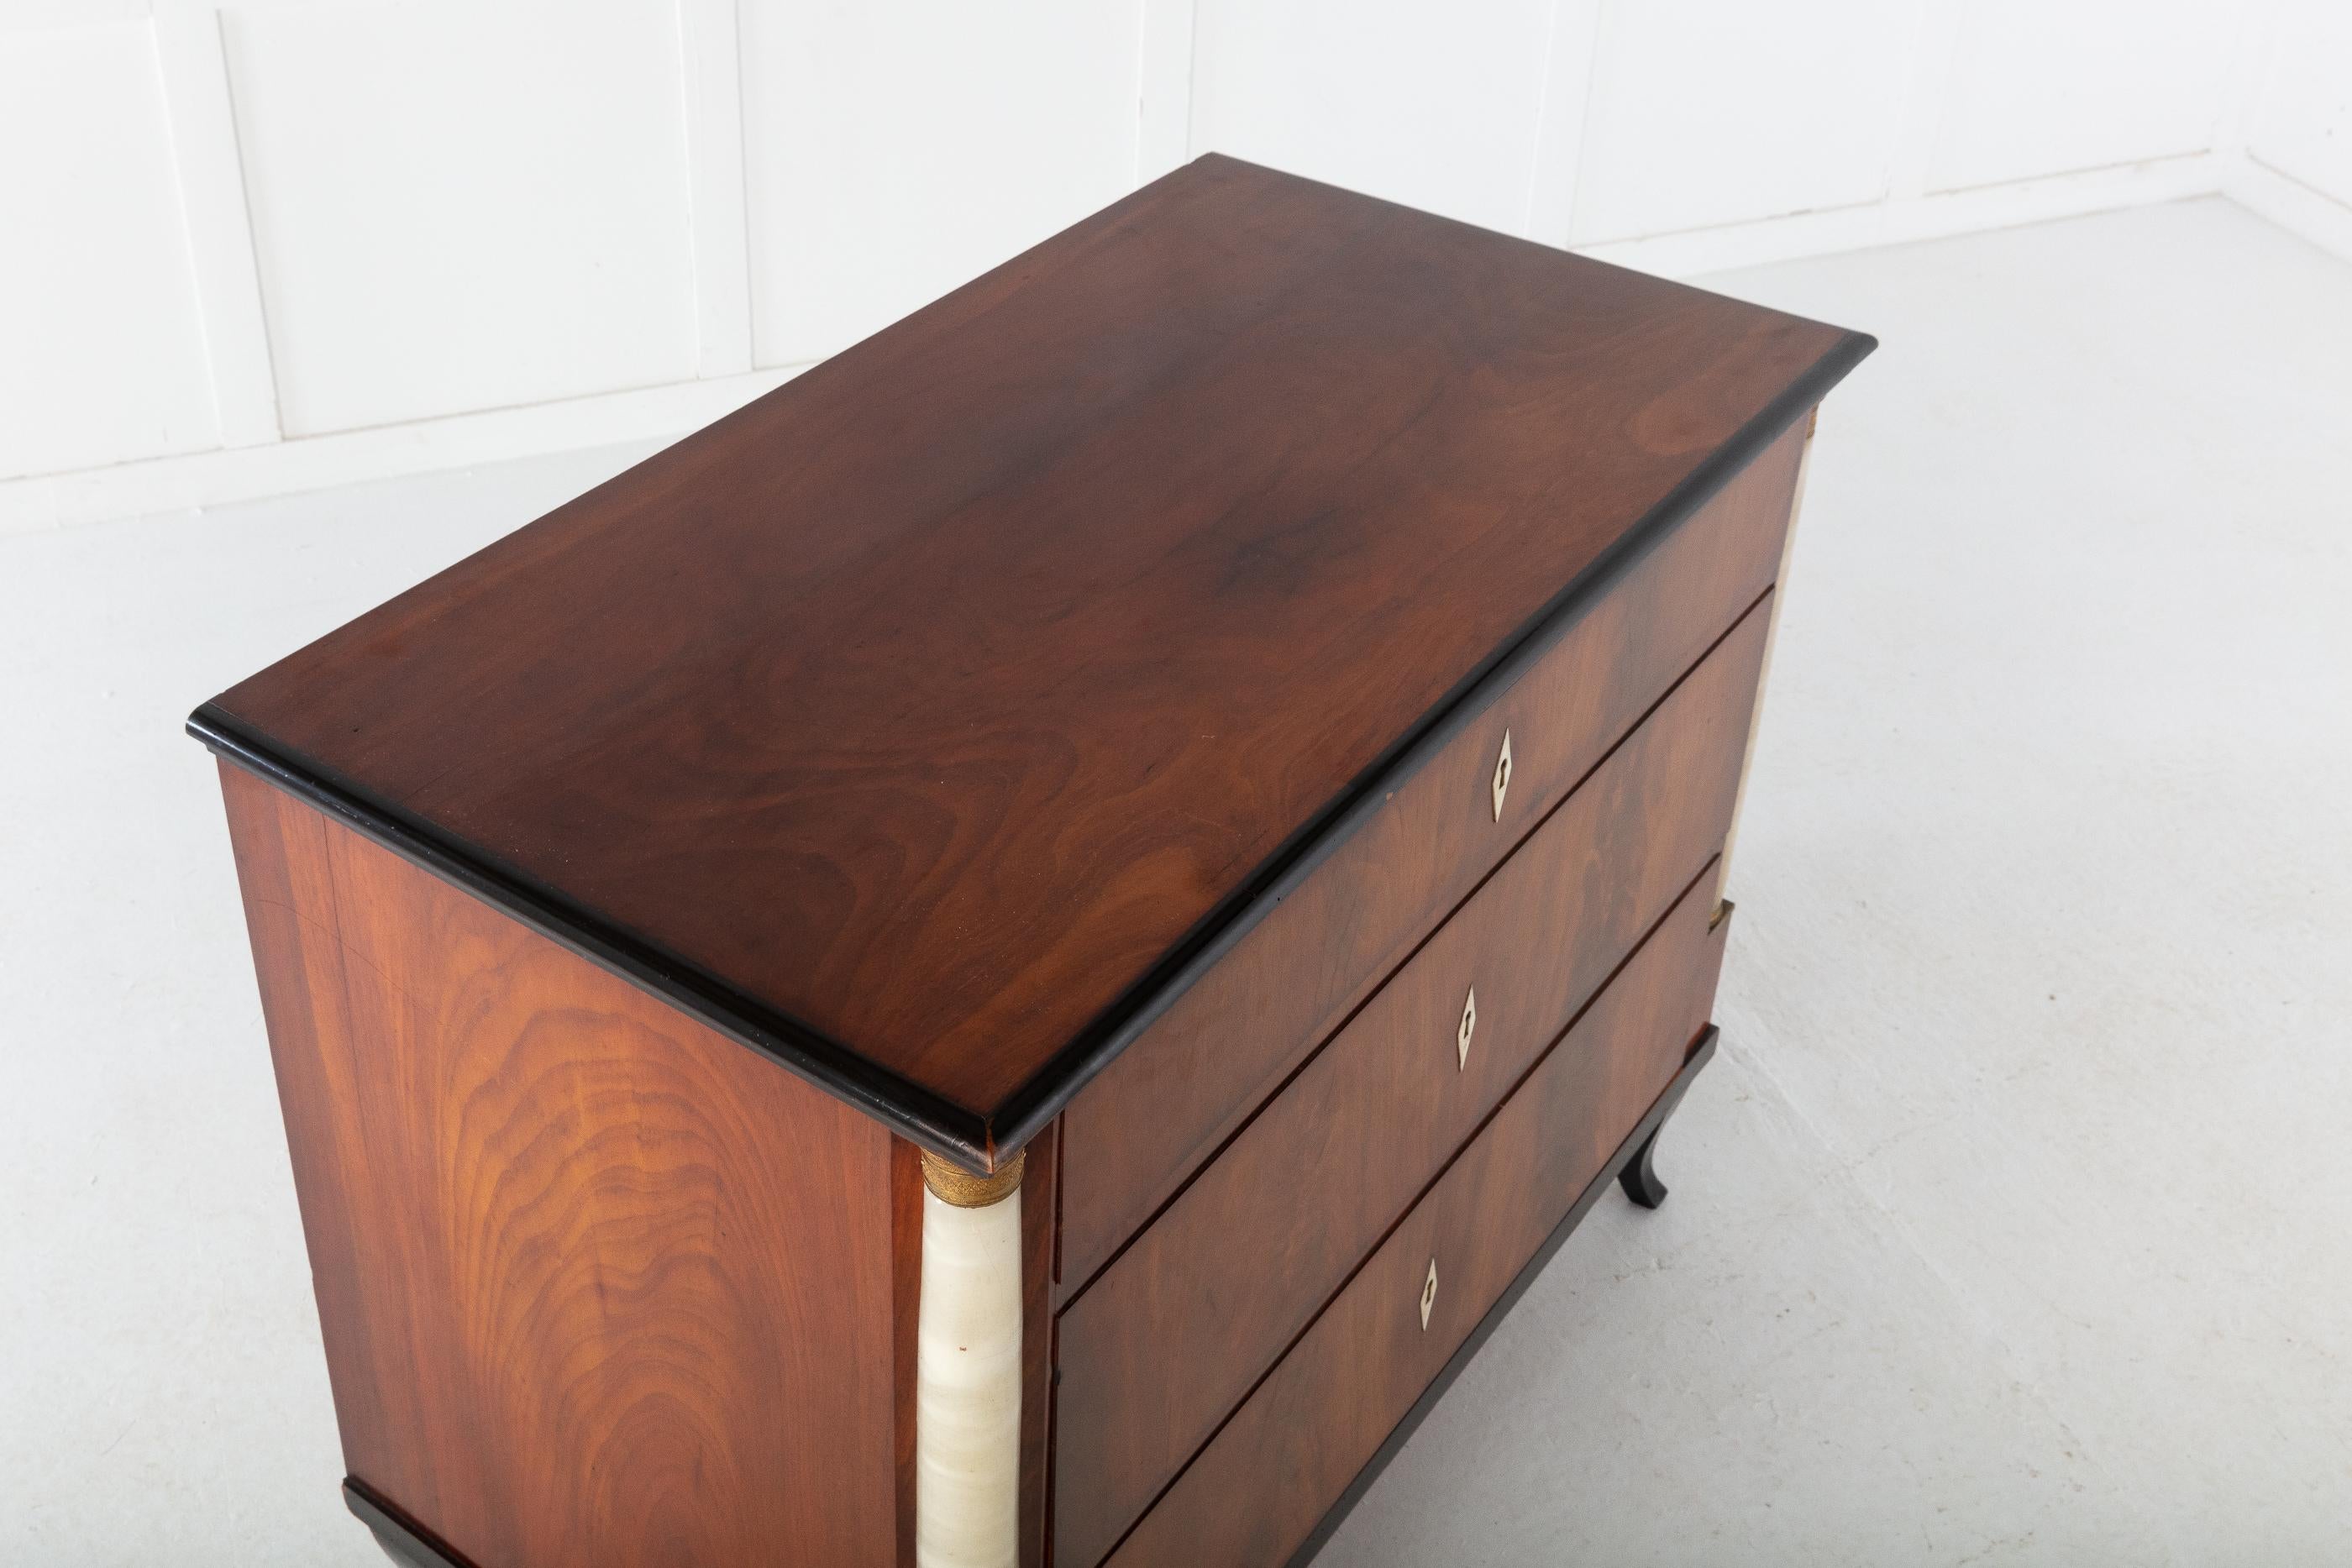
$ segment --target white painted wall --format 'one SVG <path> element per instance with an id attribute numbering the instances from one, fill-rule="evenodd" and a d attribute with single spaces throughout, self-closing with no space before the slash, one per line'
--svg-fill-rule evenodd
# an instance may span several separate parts
<path id="1" fill-rule="evenodd" d="M 673 0 L 499 0 L 495 4 L 231 4 L 219 16 L 282 428 L 294 438 L 690 379 L 698 372 L 695 293 L 679 25 Z"/>
<path id="2" fill-rule="evenodd" d="M 804 363 L 835 352 L 1122 195 L 1135 184 L 1139 7 L 1130 0 L 747 0 L 741 8 L 741 81 L 751 268 L 753 361 L 765 367 Z"/>
<path id="3" fill-rule="evenodd" d="M 113 23 L 0 37 L 0 476 L 37 474 L 208 448 L 220 442 L 157 61 L 148 28 L 134 23 Z"/>
<path id="4" fill-rule="evenodd" d="M 2239 127 L 2244 155 L 2231 171 L 2230 193 L 2243 204 L 2341 255 L 2352 256 L 2352 5 L 2337 0 L 2293 5 L 2279 18 Z"/>
<path id="5" fill-rule="evenodd" d="M 8 0 L 0 6 L 0 528 L 126 514 L 691 428 L 1202 151 L 1224 151 L 1540 240 L 1675 274 L 2218 191 L 2352 256 L 2352 8 L 2336 0 Z"/>

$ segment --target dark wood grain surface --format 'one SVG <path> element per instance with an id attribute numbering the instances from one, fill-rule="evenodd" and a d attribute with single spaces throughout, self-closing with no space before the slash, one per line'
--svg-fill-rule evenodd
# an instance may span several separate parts
<path id="1" fill-rule="evenodd" d="M 1729 822 L 1769 602 L 1758 606 L 1118 1260 L 1061 1315 L 1058 1425 L 1068 1454 L 1061 1467 L 1055 1537 L 1070 1563 L 1097 1561 L 1613 970 L 1714 857 Z M 1474 988 L 1477 1006 L 1467 1057 L 1457 1055 L 1456 1024 Z"/>
<path id="2" fill-rule="evenodd" d="M 194 726 L 223 749 L 267 754 L 290 784 L 332 794 L 368 831 L 433 845 L 501 900 L 711 1020 L 979 1165 L 1030 1134 L 1173 988 L 1196 946 L 1249 912 L 1291 854 L 1629 535 L 1695 501 L 1807 407 L 1870 346 L 1858 336 L 1217 157 L 1156 183 L 222 695 Z"/>
<path id="3" fill-rule="evenodd" d="M 1116 1568 L 1278 1565 L 1286 1562 L 1583 1193 L 1643 1113 L 1675 1078 L 1689 1047 L 1704 1030 L 1721 960 L 1723 928 L 1710 929 L 1711 890 L 1703 884 L 1687 893 L 1609 987 L 1392 1232 L 1108 1560 Z M 1419 1305 L 1433 1260 L 1439 1282 L 1425 1328 Z M 1090 1568 L 1090 1563 L 1057 1551 L 1062 1568 Z"/>
<path id="4" fill-rule="evenodd" d="M 793 1560 L 881 1567 L 897 1562 L 891 1136 L 882 1125 L 242 771 L 222 770 L 349 1472 L 361 1485 L 483 1567 L 673 1568 Z"/>
<path id="5" fill-rule="evenodd" d="M 1697 513 L 1674 529 L 1566 630 L 1558 642 L 1392 794 L 1294 891 L 1072 1102 L 1065 1117 L 1066 1158 L 1076 1177 L 1065 1195 L 1063 1294 L 1072 1296 L 1295 1066 L 1381 984 L 1526 831 L 1556 804 L 1770 584 L 1780 558 L 1804 434 L 1793 428 Z M 1506 732 L 1512 737 L 1516 773 L 1499 822 L 1489 810 L 1489 775 Z"/>

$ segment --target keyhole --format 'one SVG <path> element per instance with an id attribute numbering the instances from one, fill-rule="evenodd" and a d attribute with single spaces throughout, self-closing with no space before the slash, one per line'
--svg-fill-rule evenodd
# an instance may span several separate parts
<path id="1" fill-rule="evenodd" d="M 1466 1070 L 1466 1056 L 1471 1044 L 1476 1023 L 1475 992 L 1474 988 L 1469 990 L 1457 1029 L 1457 1071 Z"/>
<path id="2" fill-rule="evenodd" d="M 1492 800 L 1494 819 L 1498 822 L 1505 798 L 1511 779 L 1512 765 L 1511 733 L 1507 730 L 1495 768 L 1492 782 Z"/>
<path id="3" fill-rule="evenodd" d="M 1420 1301 L 1420 1314 L 1422 1329 L 1425 1332 L 1429 1324 L 1437 1291 L 1437 1270 L 1433 1256 L 1430 1262 Z"/>

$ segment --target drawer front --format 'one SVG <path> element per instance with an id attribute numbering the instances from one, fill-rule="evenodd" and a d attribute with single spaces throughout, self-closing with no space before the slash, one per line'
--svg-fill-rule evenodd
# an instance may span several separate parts
<path id="1" fill-rule="evenodd" d="M 1287 1561 L 1558 1225 L 1676 1073 L 1705 1025 L 1721 959 L 1723 928 L 1710 929 L 1711 891 L 1704 883 L 1688 893 L 1609 987 L 1182 1474 L 1109 1560 L 1116 1566 L 1281 1563 Z"/>
<path id="2" fill-rule="evenodd" d="M 1424 936 L 1771 583 L 1780 560 L 1804 434 L 1795 427 L 1637 562 L 1520 678 L 1413 776 L 1073 1102 L 1065 1115 L 1066 1190 L 1056 1300 L 1074 1295 L 1319 1042 L 1386 977 Z M 1507 736 L 1511 772 L 1497 806 L 1496 774 Z"/>
<path id="3" fill-rule="evenodd" d="M 1056 1539 L 1063 1563 L 1095 1563 L 1318 1311 L 1391 1224 L 1668 909 L 1710 863 L 1728 824 L 1769 620 L 1769 601 L 1759 603 L 1116 1261 L 1061 1314 L 1058 1335 Z"/>

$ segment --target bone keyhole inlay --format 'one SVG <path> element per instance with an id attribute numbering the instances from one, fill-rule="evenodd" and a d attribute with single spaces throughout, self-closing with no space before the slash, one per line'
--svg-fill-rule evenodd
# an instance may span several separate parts
<path id="1" fill-rule="evenodd" d="M 1425 1333 L 1429 1324 L 1438 1288 L 1436 1262 L 1433 1256 L 1429 1264 L 1424 1284 L 1420 1298 L 1420 1316 L 1422 1328 Z"/>
<path id="2" fill-rule="evenodd" d="M 1477 1014 L 1475 987 L 1469 990 L 1457 1027 L 1457 1071 L 1466 1069 L 1466 1059 L 1476 1025 Z"/>
<path id="3" fill-rule="evenodd" d="M 1507 729 L 1495 767 L 1492 779 L 1492 804 L 1494 820 L 1498 822 L 1505 798 L 1510 783 L 1513 764 L 1511 733 Z"/>

